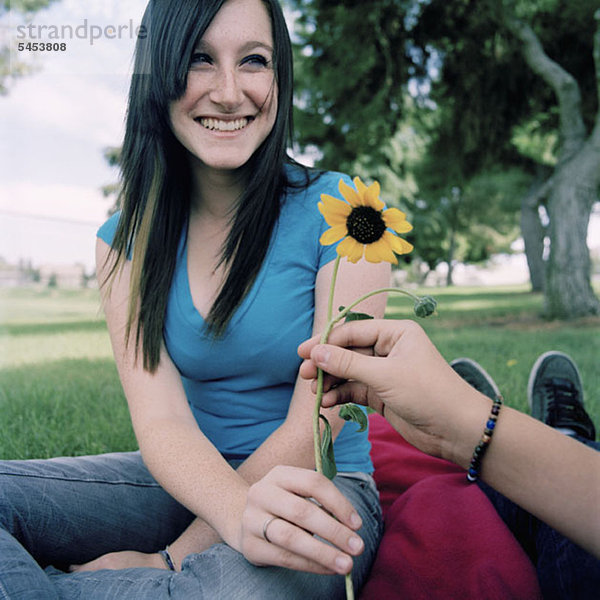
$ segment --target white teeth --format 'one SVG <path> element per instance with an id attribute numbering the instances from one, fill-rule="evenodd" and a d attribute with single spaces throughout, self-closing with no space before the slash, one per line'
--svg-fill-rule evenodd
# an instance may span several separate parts
<path id="1" fill-rule="evenodd" d="M 249 123 L 249 118 L 243 118 L 232 121 L 224 121 L 216 119 L 210 118 L 200 118 L 200 124 L 204 127 L 210 130 L 221 131 L 234 131 L 242 129 Z"/>

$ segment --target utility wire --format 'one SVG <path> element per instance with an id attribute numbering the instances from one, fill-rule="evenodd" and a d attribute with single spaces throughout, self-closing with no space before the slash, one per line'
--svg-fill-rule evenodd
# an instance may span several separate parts
<path id="1" fill-rule="evenodd" d="M 46 215 L 27 213 L 20 213 L 16 211 L 12 211 L 3 209 L 0 209 L 0 215 L 8 216 L 18 218 L 34 220 L 48 221 L 72 224 L 76 225 L 97 227 L 101 225 L 102 221 L 89 221 L 73 219 L 62 217 L 57 217 Z"/>

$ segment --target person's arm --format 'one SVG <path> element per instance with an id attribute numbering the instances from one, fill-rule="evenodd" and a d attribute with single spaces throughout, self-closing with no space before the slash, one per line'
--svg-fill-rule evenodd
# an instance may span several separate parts
<path id="1" fill-rule="evenodd" d="M 103 305 L 118 370 L 128 404 L 134 429 L 144 461 L 155 478 L 171 495 L 215 529 L 219 537 L 236 549 L 240 550 L 240 524 L 249 485 L 225 460 L 199 428 L 188 405 L 180 375 L 163 346 L 159 364 L 155 373 L 149 373 L 142 368 L 140 356 L 136 358 L 134 344 L 125 345 L 125 332 L 129 291 L 130 262 L 113 280 L 111 289 L 103 288 Z M 101 283 L 110 264 L 105 261 L 112 249 L 103 241 L 97 240 L 97 269 Z M 199 541 L 200 546 L 206 545 Z"/>
<path id="2" fill-rule="evenodd" d="M 445 361 L 420 326 L 411 321 L 363 321 L 344 325 L 332 332 L 329 345 L 319 345 L 317 337 L 305 342 L 299 349 L 300 355 L 307 360 L 301 367 L 301 375 L 309 379 L 315 378 L 317 366 L 329 373 L 328 385 L 337 384 L 324 395 L 323 404 L 327 406 L 349 401 L 370 405 L 383 415 L 411 443 L 425 452 L 447 459 L 467 469 L 474 449 L 479 442 L 492 405 L 491 400 L 468 385 Z M 600 556 L 600 453 L 505 405 L 500 413 L 492 440 L 482 464 L 481 478 L 497 490 L 596 556 Z M 371 357 L 344 348 L 369 349 Z"/>
<path id="3" fill-rule="evenodd" d="M 312 416 L 315 399 L 308 382 L 298 376 L 286 420 L 238 467 L 237 472 L 249 485 L 256 484 L 252 496 L 255 506 L 259 501 L 260 492 L 267 490 L 262 484 L 262 478 L 278 465 L 285 465 L 314 469 L 314 449 L 312 435 Z M 339 305 L 347 305 L 368 291 L 389 285 L 390 267 L 387 263 L 375 265 L 362 262 L 355 265 L 343 260 L 340 264 L 336 281 L 333 306 L 335 311 Z M 325 564 L 331 573 L 332 568 L 332 550 L 322 550 L 306 555 L 301 551 L 307 548 L 314 550 L 311 545 L 300 544 L 292 549 L 272 546 L 268 548 L 271 564 L 321 572 Z M 184 557 L 193 552 L 200 552 L 207 545 L 221 541 L 208 524 L 196 519 L 192 524 L 170 547 L 170 552 L 176 565 L 180 565 Z M 318 336 L 325 328 L 327 321 L 327 307 L 334 262 L 329 262 L 318 271 L 315 286 L 315 310 L 313 333 Z M 253 535 L 246 509 L 243 530 L 245 554 L 252 561 L 254 554 L 246 554 L 247 549 L 262 551 L 263 545 Z M 385 310 L 386 299 L 384 295 L 378 295 L 362 303 L 359 310 L 381 317 Z M 327 417 L 332 427 L 332 434 L 334 439 L 346 422 L 337 416 L 338 407 L 321 410 Z M 335 556 L 344 563 L 348 556 L 338 552 Z M 264 501 L 270 500 L 267 494 Z"/>

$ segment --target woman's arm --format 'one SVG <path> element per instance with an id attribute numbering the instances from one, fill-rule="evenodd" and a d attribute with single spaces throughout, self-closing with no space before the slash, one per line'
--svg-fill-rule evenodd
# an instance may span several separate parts
<path id="1" fill-rule="evenodd" d="M 236 549 L 240 549 L 240 524 L 246 501 L 248 483 L 231 468 L 214 446 L 200 430 L 189 407 L 179 373 L 163 347 L 159 366 L 154 374 L 142 369 L 141 356 L 136 358 L 133 343 L 125 345 L 125 333 L 129 292 L 129 262 L 114 279 L 110 293 L 106 287 L 102 289 L 104 310 L 118 370 L 129 407 L 133 426 L 144 461 L 158 482 L 176 499 L 212 526 L 223 540 Z M 97 272 L 102 283 L 107 273 L 107 260 L 112 249 L 103 241 L 97 240 Z"/>

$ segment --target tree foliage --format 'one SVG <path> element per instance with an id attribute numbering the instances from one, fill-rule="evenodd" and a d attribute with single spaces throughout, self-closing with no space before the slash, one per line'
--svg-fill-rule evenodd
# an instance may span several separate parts
<path id="1" fill-rule="evenodd" d="M 301 146 L 316 145 L 323 155 L 321 163 L 324 167 L 344 168 L 361 155 L 379 156 L 383 145 L 392 138 L 397 130 L 404 107 L 406 84 L 409 78 L 425 74 L 416 72 L 416 64 L 412 57 L 406 23 L 414 3 L 410 0 L 377 0 L 365 3 L 360 0 L 352 0 L 342 3 L 333 3 L 326 0 L 290 0 L 291 4 L 300 11 L 296 30 L 298 63 L 296 67 L 297 105 L 296 121 Z"/>
<path id="2" fill-rule="evenodd" d="M 432 47 L 443 56 L 443 67 L 432 88 L 431 99 L 448 109 L 432 150 L 441 156 L 454 156 L 459 162 L 462 173 L 469 174 L 498 163 L 512 165 L 519 163 L 521 155 L 514 139 L 520 130 L 544 138 L 557 132 L 559 115 L 554 91 L 525 63 L 521 43 L 506 24 L 511 12 L 528 20 L 548 56 L 557 60 L 580 84 L 584 119 L 589 129 L 593 124 L 597 108 L 593 58 L 594 10 L 595 0 L 548 0 L 505 3 L 492 0 L 433 0 L 425 4 L 416 27 L 416 37 L 423 48 Z M 530 158 L 540 158 L 529 153 Z"/>

